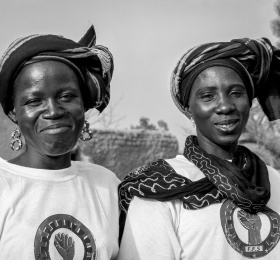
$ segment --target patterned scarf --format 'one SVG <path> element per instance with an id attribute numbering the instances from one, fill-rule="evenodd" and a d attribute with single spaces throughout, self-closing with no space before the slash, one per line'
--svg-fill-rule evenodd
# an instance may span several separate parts
<path id="1" fill-rule="evenodd" d="M 199 45 L 191 49 L 184 54 L 178 62 L 172 73 L 171 80 L 171 94 L 175 104 L 181 112 L 190 117 L 186 109 L 187 102 L 193 81 L 188 80 L 199 68 L 207 63 L 212 66 L 214 61 L 221 60 L 231 60 L 246 72 L 250 78 L 251 83 L 246 83 L 246 87 L 252 94 L 251 99 L 257 97 L 264 112 L 270 121 L 280 119 L 280 89 L 279 85 L 280 79 L 280 49 L 272 45 L 268 39 L 264 38 L 256 40 L 245 38 L 243 39 L 235 39 L 228 42 L 216 42 Z"/>
<path id="2" fill-rule="evenodd" d="M 77 42 L 59 35 L 41 34 L 32 35 L 20 38 L 16 40 L 11 44 L 3 55 L 0 61 L 0 92 L 1 90 L 0 101 L 6 115 L 10 112 L 12 102 L 11 99 L 14 81 L 17 74 L 22 67 L 29 63 L 36 62 L 43 60 L 57 60 L 70 65 L 81 78 L 83 83 L 81 89 L 84 94 L 83 96 L 85 108 L 87 110 L 94 107 L 102 112 L 109 102 L 110 96 L 110 82 L 112 77 L 114 65 L 112 55 L 108 49 L 101 45 L 96 45 L 96 34 L 93 26 L 91 26 L 81 40 Z"/>
<path id="3" fill-rule="evenodd" d="M 270 186 L 267 168 L 265 164 L 259 157 L 243 146 L 239 146 L 232 162 L 227 161 L 207 153 L 199 147 L 195 136 L 189 136 L 186 140 L 184 154 L 186 158 L 197 166 L 206 177 L 193 182 L 184 176 L 177 174 L 173 168 L 164 160 L 160 159 L 145 166 L 138 168 L 127 175 L 119 187 L 119 203 L 122 211 L 120 222 L 121 227 L 123 227 L 128 208 L 133 196 L 155 199 L 159 201 L 168 201 L 180 199 L 186 209 L 199 209 L 227 198 L 234 202 L 237 206 L 246 211 L 253 214 L 259 212 L 267 203 L 270 197 Z"/>

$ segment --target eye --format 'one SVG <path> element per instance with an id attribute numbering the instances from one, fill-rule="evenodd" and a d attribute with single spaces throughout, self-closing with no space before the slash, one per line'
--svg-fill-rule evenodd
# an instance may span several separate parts
<path id="1" fill-rule="evenodd" d="M 235 98 L 238 98 L 246 94 L 246 91 L 242 90 L 235 90 L 231 91 L 230 95 Z"/>
<path id="2" fill-rule="evenodd" d="M 237 98 L 241 96 L 243 94 L 239 92 L 232 92 L 231 95 L 232 96 Z"/>
<path id="3" fill-rule="evenodd" d="M 76 95 L 75 95 L 71 93 L 64 93 L 62 94 L 61 94 L 59 98 L 61 100 L 59 101 L 65 102 L 69 102 L 73 100 L 75 97 L 76 99 Z"/>
<path id="4" fill-rule="evenodd" d="M 200 95 L 200 99 L 206 102 L 209 101 L 213 100 L 214 96 L 212 93 L 204 93 Z"/>
<path id="5" fill-rule="evenodd" d="M 41 101 L 40 99 L 31 99 L 27 101 L 26 104 L 27 106 L 34 107 L 40 106 L 42 102 Z"/>

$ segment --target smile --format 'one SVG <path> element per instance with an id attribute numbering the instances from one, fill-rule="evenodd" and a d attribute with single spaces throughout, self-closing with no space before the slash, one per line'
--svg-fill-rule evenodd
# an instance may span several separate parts
<path id="1" fill-rule="evenodd" d="M 231 132 L 235 130 L 238 125 L 239 119 L 231 119 L 229 120 L 224 120 L 214 124 L 217 129 L 224 132 Z"/>
<path id="2" fill-rule="evenodd" d="M 58 124 L 50 125 L 40 130 L 40 132 L 42 132 L 50 134 L 59 134 L 69 130 L 70 128 L 71 130 L 71 126 L 68 124 L 60 124 L 62 123 Z"/>

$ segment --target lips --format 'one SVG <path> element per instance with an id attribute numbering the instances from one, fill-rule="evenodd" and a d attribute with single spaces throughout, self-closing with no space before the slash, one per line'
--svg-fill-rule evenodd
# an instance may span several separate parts
<path id="1" fill-rule="evenodd" d="M 39 131 L 40 132 L 44 132 L 50 134 L 56 134 L 64 132 L 70 129 L 71 128 L 71 124 L 67 123 L 57 123 L 53 124 L 50 124 L 46 126 L 41 127 Z"/>
<path id="2" fill-rule="evenodd" d="M 235 130 L 238 125 L 239 121 L 239 119 L 226 119 L 228 120 L 223 120 L 216 123 L 214 123 L 215 127 L 219 130 L 225 132 L 230 132 Z"/>

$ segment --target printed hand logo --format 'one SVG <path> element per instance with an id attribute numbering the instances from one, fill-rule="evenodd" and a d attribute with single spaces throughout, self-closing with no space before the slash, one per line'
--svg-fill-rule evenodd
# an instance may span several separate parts
<path id="1" fill-rule="evenodd" d="M 75 252 L 75 243 L 71 236 L 66 235 L 63 233 L 58 233 L 55 237 L 54 244 L 56 248 L 59 253 L 63 258 L 63 260 L 73 260 Z"/>
<path id="2" fill-rule="evenodd" d="M 239 210 L 237 216 L 240 222 L 243 226 L 245 228 L 248 230 L 249 239 L 248 243 L 251 245 L 257 245 L 261 243 L 262 241 L 260 232 L 262 225 L 260 217 L 256 214 L 250 214 L 244 211 L 245 210 Z"/>

